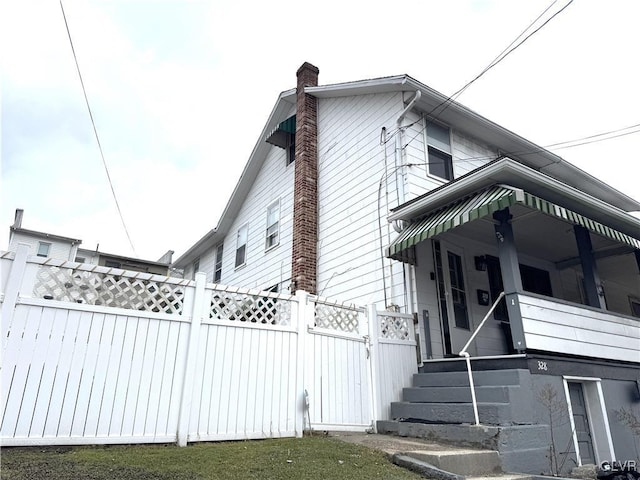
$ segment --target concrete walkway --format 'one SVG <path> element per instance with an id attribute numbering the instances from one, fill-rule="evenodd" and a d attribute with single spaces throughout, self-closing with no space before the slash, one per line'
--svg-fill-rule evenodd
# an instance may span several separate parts
<path id="1" fill-rule="evenodd" d="M 389 435 L 348 432 L 330 432 L 330 436 L 339 440 L 375 449 L 386 453 L 393 463 L 416 472 L 427 478 L 442 480 L 458 480 L 473 479 L 477 480 L 487 478 L 504 480 L 508 479 L 521 480 L 531 479 L 530 475 L 506 474 L 501 471 L 497 452 L 484 450 L 475 450 L 440 444 L 419 439 Z"/>

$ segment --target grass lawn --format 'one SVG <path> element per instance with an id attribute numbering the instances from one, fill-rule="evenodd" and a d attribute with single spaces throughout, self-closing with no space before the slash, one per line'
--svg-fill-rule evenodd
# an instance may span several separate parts
<path id="1" fill-rule="evenodd" d="M 201 443 L 191 444 L 185 448 L 179 448 L 173 445 L 146 445 L 124 446 L 3 448 L 1 454 L 1 469 L 0 478 L 4 480 L 51 479 L 72 480 L 111 480 L 262 479 L 339 479 L 417 479 L 421 476 L 395 466 L 380 452 L 327 437 L 306 437 L 301 439 L 294 438 L 229 442 Z"/>

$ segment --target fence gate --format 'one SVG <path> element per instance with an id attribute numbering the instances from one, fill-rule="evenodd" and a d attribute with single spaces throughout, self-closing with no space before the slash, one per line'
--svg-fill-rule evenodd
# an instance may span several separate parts
<path id="1" fill-rule="evenodd" d="M 311 297 L 309 301 L 314 303 L 314 322 L 309 327 L 305 340 L 306 362 L 304 381 L 308 405 L 305 423 L 315 430 L 366 430 L 372 427 L 373 419 L 373 402 L 371 384 L 372 377 L 369 332 L 366 311 L 362 308 L 337 304 Z"/>

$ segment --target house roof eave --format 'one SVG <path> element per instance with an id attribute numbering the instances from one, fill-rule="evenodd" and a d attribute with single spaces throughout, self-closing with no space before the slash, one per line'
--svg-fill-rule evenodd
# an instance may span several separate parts
<path id="1" fill-rule="evenodd" d="M 209 247 L 219 241 L 219 237 L 217 228 L 212 229 L 203 236 L 175 261 L 170 266 L 174 268 L 185 268 L 204 253 Z"/>
<path id="2" fill-rule="evenodd" d="M 282 121 L 282 117 L 288 114 L 291 106 L 295 104 L 295 88 L 281 92 L 258 139 L 234 189 L 220 217 L 217 226 L 202 237 L 172 264 L 174 268 L 184 268 L 201 255 L 209 248 L 220 241 L 228 231 L 242 205 L 244 198 L 253 184 L 271 146 L 265 142 L 266 136 Z"/>
<path id="3" fill-rule="evenodd" d="M 444 110 L 439 109 L 438 120 L 455 126 L 458 130 L 463 131 L 492 145 L 498 150 L 530 167 L 582 190 L 599 199 L 627 212 L 640 210 L 640 202 L 612 188 L 604 182 L 568 162 L 561 157 L 499 125 L 426 85 L 407 75 L 389 77 L 313 87 L 306 87 L 305 92 L 321 98 L 400 91 L 421 91 L 422 95 L 415 107 L 424 112 L 432 112 L 447 102 L 449 106 Z"/>
<path id="4" fill-rule="evenodd" d="M 19 227 L 10 226 L 10 231 L 13 232 L 26 235 L 43 238 L 44 239 L 61 241 L 70 243 L 73 245 L 80 245 L 82 242 L 82 240 L 48 233 L 26 229 Z"/>

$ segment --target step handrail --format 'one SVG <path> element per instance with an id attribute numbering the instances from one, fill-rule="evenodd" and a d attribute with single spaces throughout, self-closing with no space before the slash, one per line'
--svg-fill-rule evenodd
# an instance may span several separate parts
<path id="1" fill-rule="evenodd" d="M 506 294 L 503 290 L 498 296 L 489 310 L 479 325 L 474 331 L 470 338 L 459 353 L 458 355 L 465 358 L 469 380 L 472 400 L 472 404 L 474 413 L 475 425 L 480 426 L 477 402 L 475 393 L 475 389 L 471 367 L 470 356 L 467 350 L 487 320 L 494 311 L 499 303 Z"/>

